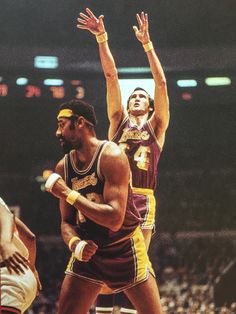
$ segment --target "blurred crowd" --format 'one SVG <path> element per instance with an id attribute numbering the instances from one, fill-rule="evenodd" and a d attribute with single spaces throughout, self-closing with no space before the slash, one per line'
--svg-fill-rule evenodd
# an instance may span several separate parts
<path id="1" fill-rule="evenodd" d="M 215 297 L 216 282 L 227 267 L 235 259 L 236 244 L 235 240 L 227 237 L 222 238 L 202 237 L 199 234 L 198 237 L 192 237 L 189 233 L 190 237 L 186 237 L 174 238 L 169 235 L 162 235 L 159 240 L 153 241 L 153 245 L 156 246 L 155 252 L 155 256 L 152 255 L 154 264 L 157 273 L 164 313 L 169 314 L 215 314 L 213 313 L 221 314 L 225 313 L 230 314 L 236 313 L 236 292 L 235 295 L 235 302 L 225 302 L 225 304 L 217 304 Z"/>

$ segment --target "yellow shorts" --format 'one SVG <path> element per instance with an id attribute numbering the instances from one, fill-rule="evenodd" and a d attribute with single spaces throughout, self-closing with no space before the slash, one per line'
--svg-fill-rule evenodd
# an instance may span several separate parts
<path id="1" fill-rule="evenodd" d="M 153 190 L 152 189 L 148 189 L 138 188 L 132 187 L 133 197 L 134 203 L 141 216 L 143 220 L 141 224 L 141 228 L 144 229 L 154 229 L 155 225 L 156 202 Z"/>

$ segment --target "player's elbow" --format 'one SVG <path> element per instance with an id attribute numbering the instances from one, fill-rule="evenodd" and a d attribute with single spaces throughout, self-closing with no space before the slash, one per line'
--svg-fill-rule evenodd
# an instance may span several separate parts
<path id="1" fill-rule="evenodd" d="M 106 221 L 107 225 L 106 225 L 111 231 L 115 232 L 119 231 L 122 226 L 122 225 L 124 221 L 124 213 L 117 208 L 111 207 L 111 211 L 110 209 L 109 214 L 107 212 L 106 217 Z"/>
<path id="2" fill-rule="evenodd" d="M 36 242 L 36 235 L 32 232 L 30 231 L 27 235 L 28 240 L 33 243 L 34 242 Z"/>
<path id="3" fill-rule="evenodd" d="M 120 230 L 123 224 L 124 220 L 124 219 L 123 215 L 116 213 L 118 214 L 113 215 L 112 219 L 111 220 L 110 229 L 114 232 L 116 232 Z"/>
<path id="4" fill-rule="evenodd" d="M 167 88 L 167 82 L 165 78 L 162 79 L 155 82 L 156 89 L 157 88 L 160 92 L 160 90 L 165 91 Z"/>
<path id="5" fill-rule="evenodd" d="M 112 230 L 110 231 L 117 232 L 121 229 L 122 223 L 120 224 L 114 224 L 114 222 L 110 228 Z"/>
<path id="6" fill-rule="evenodd" d="M 119 231 L 120 230 L 122 226 L 122 222 L 120 223 L 115 223 L 114 225 L 114 222 L 111 228 L 112 231 L 115 232 Z"/>
<path id="7" fill-rule="evenodd" d="M 118 75 L 116 68 L 110 68 L 104 71 L 105 78 L 108 80 L 112 80 L 111 81 L 114 79 L 117 79 L 117 75 Z"/>
<path id="8" fill-rule="evenodd" d="M 36 235 L 35 234 L 31 232 L 31 233 L 30 237 L 32 241 L 36 242 Z"/>

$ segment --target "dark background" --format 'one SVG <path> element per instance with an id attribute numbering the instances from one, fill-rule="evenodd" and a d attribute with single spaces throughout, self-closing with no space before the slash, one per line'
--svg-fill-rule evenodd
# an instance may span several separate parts
<path id="1" fill-rule="evenodd" d="M 97 15 L 104 14 L 107 26 L 107 30 L 112 34 L 112 39 L 113 46 L 122 47 L 128 46 L 132 48 L 137 45 L 133 37 L 132 25 L 136 24 L 135 14 L 143 10 L 149 13 L 150 17 L 150 26 L 151 32 L 158 42 L 159 47 L 183 47 L 216 46 L 220 44 L 231 46 L 235 43 L 235 28 L 236 24 L 235 17 L 235 13 L 236 5 L 234 0 L 217 1 L 213 0 L 180 0 L 176 1 L 172 0 L 149 0 L 145 1 L 135 0 L 128 1 L 124 0 L 113 1 L 109 0 L 97 1 L 60 0 L 56 2 L 51 0 L 45 0 L 33 1 L 23 0 L 19 1 L 15 0 L 1 0 L 1 40 L 2 44 L 18 45 L 33 46 L 31 45 L 54 47 L 78 47 L 81 45 L 88 47 L 94 46 L 92 38 L 89 40 L 85 32 L 78 35 L 78 33 L 75 27 L 77 17 L 79 12 L 84 11 L 86 7 L 91 8 Z"/>
<path id="2" fill-rule="evenodd" d="M 15 85 L 15 79 L 20 76 L 28 76 L 36 85 L 42 85 L 42 79 L 49 77 L 62 78 L 66 80 L 77 79 L 82 80 L 85 91 L 85 99 L 94 104 L 99 122 L 97 130 L 99 138 L 106 138 L 108 125 L 106 114 L 105 83 L 99 60 L 96 41 L 90 33 L 76 29 L 76 20 L 78 13 L 89 6 L 97 15 L 104 14 L 110 45 L 118 67 L 148 67 L 147 59 L 133 33 L 132 25 L 136 24 L 135 14 L 143 10 L 149 13 L 151 38 L 162 63 L 167 77 L 169 90 L 171 119 L 166 138 L 166 142 L 159 166 L 157 197 L 158 208 L 157 215 L 157 228 L 161 231 L 175 232 L 185 230 L 223 230 L 236 228 L 235 200 L 236 178 L 235 163 L 236 71 L 236 1 L 224 1 L 204 0 L 116 1 L 107 0 L 99 1 L 20 1 L 1 1 L 0 24 L 0 76 L 9 83 L 9 96 L 0 98 L 1 121 L 0 126 L 0 194 L 11 205 L 18 204 L 21 208 L 22 217 L 37 234 L 59 234 L 59 214 L 56 200 L 50 195 L 41 191 L 40 184 L 35 179 L 46 168 L 53 168 L 58 160 L 63 156 L 55 137 L 56 123 L 56 113 L 60 103 L 72 98 L 74 94 L 69 91 L 63 100 L 56 100 L 46 94 L 39 98 L 26 99 Z M 36 70 L 33 66 L 33 58 L 37 55 L 55 55 L 59 57 L 59 68 L 55 70 Z M 231 87 L 207 87 L 204 83 L 204 77 L 216 75 L 230 77 L 232 81 Z M 182 78 L 196 78 L 200 84 L 195 88 L 179 89 L 175 81 Z M 183 92 L 191 93 L 191 101 L 184 101 L 182 97 Z"/>

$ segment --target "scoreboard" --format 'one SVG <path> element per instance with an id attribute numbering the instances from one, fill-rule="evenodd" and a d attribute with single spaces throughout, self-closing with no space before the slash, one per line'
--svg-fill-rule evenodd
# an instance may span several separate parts
<path id="1" fill-rule="evenodd" d="M 27 76 L 22 77 L 10 76 L 0 76 L 0 100 L 5 98 L 6 99 L 16 98 L 19 99 L 38 99 L 42 98 L 50 100 L 51 99 L 55 99 L 62 100 L 67 98 L 71 98 L 82 99 L 85 97 L 85 89 L 84 84 L 81 80 L 77 79 L 59 78 L 46 78 L 44 77 L 38 78 Z"/>

